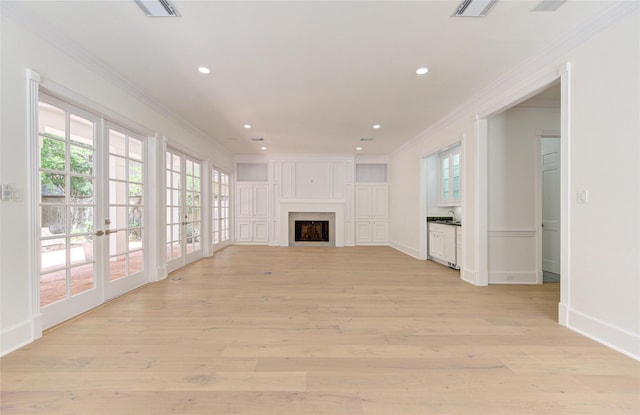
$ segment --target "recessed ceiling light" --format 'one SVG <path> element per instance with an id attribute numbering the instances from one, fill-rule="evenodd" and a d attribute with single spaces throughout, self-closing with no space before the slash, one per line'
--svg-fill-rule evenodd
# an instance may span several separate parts
<path id="1" fill-rule="evenodd" d="M 260 147 L 261 150 L 267 150 L 267 147 L 265 146 Z"/>
<path id="2" fill-rule="evenodd" d="M 248 129 L 252 128 L 252 126 L 248 124 L 246 124 L 242 126 L 246 129 Z"/>
<path id="3" fill-rule="evenodd" d="M 381 125 L 377 124 L 376 124 L 371 127 L 374 129 L 380 129 L 381 127 Z"/>
<path id="4" fill-rule="evenodd" d="M 421 75 L 423 75 L 429 72 L 429 69 L 426 67 L 422 67 L 416 70 L 416 74 Z"/>
<path id="5" fill-rule="evenodd" d="M 198 71 L 203 74 L 208 74 L 212 71 L 208 68 L 203 66 L 199 66 L 201 67 L 198 67 Z"/>
<path id="6" fill-rule="evenodd" d="M 363 149 L 363 147 L 356 147 L 357 152 L 358 151 L 362 151 Z"/>

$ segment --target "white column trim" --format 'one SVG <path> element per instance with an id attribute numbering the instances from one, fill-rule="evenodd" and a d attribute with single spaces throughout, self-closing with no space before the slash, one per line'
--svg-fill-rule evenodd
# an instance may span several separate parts
<path id="1" fill-rule="evenodd" d="M 560 134 L 561 148 L 561 158 L 560 162 L 561 178 L 561 256 L 560 301 L 558 311 L 558 318 L 561 325 L 569 326 L 570 294 L 571 273 L 570 264 L 571 251 L 570 250 L 570 210 L 569 196 L 572 191 L 570 183 L 570 160 L 571 122 L 570 116 L 571 112 L 571 63 L 569 61 L 559 68 L 561 84 L 561 130 Z"/>
<path id="2" fill-rule="evenodd" d="M 39 92 L 41 78 L 40 74 L 28 68 L 26 72 L 27 84 L 27 111 L 28 123 L 27 130 L 29 141 L 29 153 L 28 180 L 30 191 L 25 195 L 27 199 L 27 207 L 29 214 L 29 222 L 27 239 L 30 252 L 28 266 L 30 301 L 31 337 L 30 342 L 42 336 L 42 316 L 40 308 L 39 275 L 39 263 L 40 253 L 39 241 L 34 234 L 35 230 L 39 228 L 40 218 L 38 214 L 39 187 L 38 183 L 39 151 L 38 128 L 38 114 Z"/>

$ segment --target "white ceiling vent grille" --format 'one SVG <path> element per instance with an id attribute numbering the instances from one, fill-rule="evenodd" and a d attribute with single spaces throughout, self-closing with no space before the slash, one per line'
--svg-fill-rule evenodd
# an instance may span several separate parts
<path id="1" fill-rule="evenodd" d="M 535 7 L 532 11 L 555 11 L 559 9 L 567 0 L 543 0 L 542 2 Z"/>
<path id="2" fill-rule="evenodd" d="M 140 7 L 148 17 L 178 17 L 179 15 L 176 10 L 174 6 L 167 0 L 134 0 Z"/>
<path id="3" fill-rule="evenodd" d="M 494 4 L 496 0 L 463 0 L 459 5 L 454 14 L 455 17 L 484 17 Z"/>

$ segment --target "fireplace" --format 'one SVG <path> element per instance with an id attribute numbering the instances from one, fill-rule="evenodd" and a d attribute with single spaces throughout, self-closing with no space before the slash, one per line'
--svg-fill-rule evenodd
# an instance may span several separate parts
<path id="1" fill-rule="evenodd" d="M 306 220 L 294 220 L 295 228 L 295 235 L 294 242 L 329 242 L 329 221 L 327 220 L 318 221 Z"/>
<path id="2" fill-rule="evenodd" d="M 331 212 L 290 212 L 288 216 L 288 229 L 289 235 L 288 242 L 288 246 L 305 247 L 335 247 L 335 213 Z"/>

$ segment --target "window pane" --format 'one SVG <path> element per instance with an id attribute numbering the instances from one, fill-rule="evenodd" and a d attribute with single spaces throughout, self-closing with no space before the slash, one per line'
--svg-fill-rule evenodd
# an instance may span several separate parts
<path id="1" fill-rule="evenodd" d="M 143 181 L 142 163 L 133 161 L 129 161 L 129 181 L 140 183 L 144 182 Z"/>
<path id="2" fill-rule="evenodd" d="M 66 210 L 64 206 L 41 206 L 41 237 L 47 237 L 57 235 L 64 235 L 66 228 Z"/>
<path id="3" fill-rule="evenodd" d="M 81 293 L 91 289 L 94 287 L 94 266 L 93 262 L 88 264 L 82 265 L 77 267 L 71 268 L 70 273 L 70 281 L 71 295 L 73 295 Z"/>
<path id="4" fill-rule="evenodd" d="M 66 169 L 66 163 L 65 142 L 55 139 L 40 136 L 40 167 L 44 169 L 64 172 Z"/>
<path id="5" fill-rule="evenodd" d="M 93 203 L 93 179 L 91 178 L 71 176 L 70 179 L 71 191 L 71 195 L 72 203 L 89 204 Z"/>
<path id="6" fill-rule="evenodd" d="M 109 129 L 109 152 L 121 156 L 126 156 L 126 144 L 125 140 L 126 136 L 120 132 Z"/>
<path id="7" fill-rule="evenodd" d="M 109 157 L 109 177 L 112 179 L 116 179 L 124 181 L 127 179 L 126 174 L 126 159 L 122 157 L 114 156 L 113 155 Z"/>
<path id="8" fill-rule="evenodd" d="M 67 265 L 66 250 L 66 238 L 56 238 L 54 239 L 49 239 L 41 240 L 41 272 L 44 273 L 65 267 Z"/>
<path id="9" fill-rule="evenodd" d="M 126 255 L 121 255 L 110 258 L 109 263 L 109 277 L 110 281 L 112 281 L 123 277 L 127 275 L 126 264 Z"/>
<path id="10" fill-rule="evenodd" d="M 128 198 L 127 197 L 127 185 L 125 182 L 113 181 L 109 181 L 109 204 L 119 204 L 123 205 L 127 203 Z"/>
<path id="11" fill-rule="evenodd" d="M 132 137 L 129 137 L 129 157 L 133 159 L 142 160 L 142 149 L 143 151 L 142 141 Z"/>
<path id="12" fill-rule="evenodd" d="M 66 269 L 64 269 L 59 271 L 40 275 L 40 305 L 44 306 L 66 298 Z"/>
<path id="13" fill-rule="evenodd" d="M 63 139 L 65 138 L 66 124 L 66 115 L 65 111 L 46 103 L 39 102 L 39 111 L 38 115 L 39 127 L 39 133 L 53 136 L 57 136 Z"/>
<path id="14" fill-rule="evenodd" d="M 73 141 L 84 144 L 89 146 L 93 146 L 94 136 L 94 124 L 93 122 L 73 114 L 70 114 L 70 139 Z"/>
<path id="15" fill-rule="evenodd" d="M 93 216 L 94 212 L 93 207 L 75 206 L 70 206 L 69 211 L 71 227 L 71 233 L 74 234 L 89 233 L 93 232 L 93 228 L 94 218 Z"/>

